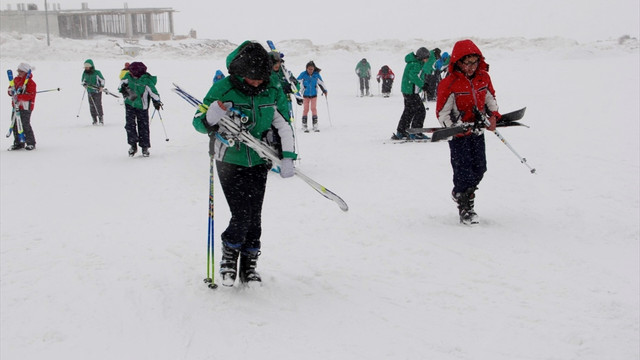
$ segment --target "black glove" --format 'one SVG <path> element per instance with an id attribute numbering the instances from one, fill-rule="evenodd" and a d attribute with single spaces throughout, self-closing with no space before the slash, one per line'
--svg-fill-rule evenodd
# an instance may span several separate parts
<path id="1" fill-rule="evenodd" d="M 215 133 L 217 133 L 220 127 L 218 124 L 212 126 L 207 122 L 205 117 L 204 116 L 201 120 L 202 124 L 204 125 L 207 130 L 207 132 L 210 137 L 215 136 Z"/>
<path id="2" fill-rule="evenodd" d="M 303 105 L 303 99 L 299 98 L 296 98 L 296 101 L 298 105 Z"/>
<path id="3" fill-rule="evenodd" d="M 163 103 L 159 101 L 155 101 L 154 99 L 153 104 L 153 105 L 156 110 L 160 110 L 163 109 Z"/>

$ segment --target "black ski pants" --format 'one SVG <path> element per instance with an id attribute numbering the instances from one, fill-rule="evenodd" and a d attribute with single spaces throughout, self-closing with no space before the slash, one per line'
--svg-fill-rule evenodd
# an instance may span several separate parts
<path id="1" fill-rule="evenodd" d="M 239 250 L 244 253 L 254 253 L 261 249 L 261 215 L 268 172 L 271 167 L 265 164 L 251 167 L 247 167 L 216 161 L 216 167 L 219 180 L 231 212 L 231 218 L 228 226 L 221 236 L 223 244 L 231 248 Z"/>
<path id="2" fill-rule="evenodd" d="M 22 124 L 23 132 L 24 132 L 26 145 L 36 145 L 35 135 L 34 134 L 30 121 L 32 111 L 28 110 L 19 110 L 20 119 Z M 14 144 L 19 144 L 18 126 L 17 121 L 13 126 L 13 130 Z M 12 115 L 13 117 L 13 110 Z"/>
<path id="3" fill-rule="evenodd" d="M 393 79 L 382 79 L 382 93 L 390 93 L 392 88 L 393 83 Z"/>
<path id="4" fill-rule="evenodd" d="M 102 96 L 102 92 L 88 92 L 88 97 L 90 112 L 92 117 L 95 122 L 99 116 L 100 119 L 103 117 Z"/>
<path id="5" fill-rule="evenodd" d="M 369 80 L 371 80 L 367 77 L 359 77 L 360 92 L 361 91 L 366 90 L 366 92 L 369 92 Z"/>
<path id="6" fill-rule="evenodd" d="M 427 85 L 426 94 L 428 102 L 429 101 L 435 101 L 436 99 L 437 88 L 438 82 L 437 76 L 433 74 L 430 74 L 425 76 L 425 81 Z"/>
<path id="7" fill-rule="evenodd" d="M 404 109 L 397 127 L 397 132 L 400 133 L 405 134 L 408 128 L 422 128 L 423 126 L 426 115 L 426 111 L 419 94 L 403 94 L 404 98 Z"/>
<path id="8" fill-rule="evenodd" d="M 478 186 L 487 170 L 484 134 L 480 135 L 472 134 L 472 135 L 456 138 L 449 141 L 452 169 L 453 167 L 453 181 L 454 185 L 453 192 L 458 193 L 463 192 L 470 188 L 474 189 Z"/>
<path id="9" fill-rule="evenodd" d="M 127 133 L 127 141 L 129 145 L 139 145 L 144 148 L 150 148 L 149 120 L 148 109 L 139 109 L 125 103 L 126 117 L 125 129 Z"/>

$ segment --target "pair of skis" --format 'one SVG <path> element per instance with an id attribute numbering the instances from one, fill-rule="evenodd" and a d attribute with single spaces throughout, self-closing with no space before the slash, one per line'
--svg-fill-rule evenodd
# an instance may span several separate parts
<path id="1" fill-rule="evenodd" d="M 431 139 L 425 142 L 435 142 L 447 139 L 456 135 L 465 133 L 466 132 L 473 128 L 474 124 L 470 123 L 463 125 L 445 128 L 441 127 L 421 128 L 414 128 L 406 130 L 409 134 L 426 133 L 432 133 Z M 523 126 L 528 127 L 528 126 L 519 122 L 524 116 L 527 107 L 511 112 L 503 114 L 498 122 L 497 121 L 496 127 Z M 481 124 L 480 126 L 485 126 L 485 124 Z"/>
<path id="2" fill-rule="evenodd" d="M 24 133 L 22 121 L 20 115 L 18 96 L 19 94 L 23 94 L 26 90 L 27 85 L 32 75 L 30 70 L 26 73 L 25 79 L 22 86 L 19 90 L 15 88 L 14 78 L 12 70 L 8 69 L 7 73 L 9 81 L 10 93 L 12 94 L 13 106 L 11 125 L 6 136 L 7 138 L 10 137 L 15 126 L 17 129 L 18 135 L 18 139 L 20 143 L 25 143 L 26 139 Z"/>
<path id="3" fill-rule="evenodd" d="M 221 119 L 219 123 L 220 127 L 224 128 L 224 132 L 215 133 L 217 137 L 226 144 L 232 146 L 236 142 L 241 142 L 248 146 L 258 153 L 262 158 L 271 162 L 273 166 L 280 167 L 281 161 L 276 150 L 263 141 L 258 139 L 251 135 L 247 129 L 247 117 L 242 115 L 239 111 L 234 111 L 231 116 L 226 116 Z M 348 211 L 348 204 L 339 196 L 303 173 L 299 169 L 295 169 L 295 175 L 301 179 L 324 197 L 336 203 L 342 211 Z M 206 113 L 208 107 L 199 100 L 174 83 L 173 91 L 193 106 L 199 108 L 202 113 Z"/>
<path id="4" fill-rule="evenodd" d="M 410 133 L 420 133 L 431 132 L 432 136 L 429 142 L 444 140 L 456 135 L 465 133 L 476 128 L 488 128 L 490 124 L 486 113 L 483 113 L 477 109 L 474 109 L 476 119 L 475 123 L 471 123 L 447 128 L 432 128 L 410 129 L 407 131 Z M 528 126 L 519 122 L 524 116 L 527 107 L 508 113 L 502 115 L 500 119 L 496 124 L 496 127 Z M 512 152 L 529 170 L 531 174 L 536 174 L 536 169 L 531 167 L 527 162 L 526 158 L 522 157 L 504 137 L 497 129 L 492 131 L 504 145 L 508 147 Z"/>

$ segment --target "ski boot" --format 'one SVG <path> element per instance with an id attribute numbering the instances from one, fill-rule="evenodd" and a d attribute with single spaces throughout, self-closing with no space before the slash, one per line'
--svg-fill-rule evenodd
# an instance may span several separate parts
<path id="1" fill-rule="evenodd" d="M 408 138 L 407 135 L 401 132 L 396 132 L 391 136 L 391 140 L 404 140 Z"/>
<path id="2" fill-rule="evenodd" d="M 310 132 L 309 131 L 307 124 L 308 117 L 307 116 L 303 116 L 302 119 L 302 130 L 306 133 Z"/>
<path id="3" fill-rule="evenodd" d="M 102 125 L 104 125 L 103 116 L 99 116 L 98 121 L 99 119 L 99 124 Z"/>
<path id="4" fill-rule="evenodd" d="M 95 125 L 93 126 L 97 125 L 97 117 L 92 117 L 92 125 Z"/>
<path id="5" fill-rule="evenodd" d="M 257 260 L 260 255 L 260 251 L 256 250 L 257 251 L 243 251 L 240 255 L 240 260 L 239 273 L 241 282 L 250 286 L 261 282 L 261 278 L 260 274 L 256 270 L 257 264 Z"/>
<path id="6" fill-rule="evenodd" d="M 150 154 L 148 148 L 146 147 L 142 147 L 142 156 L 145 157 L 149 157 Z"/>
<path id="7" fill-rule="evenodd" d="M 137 153 L 137 145 L 133 144 L 135 145 L 131 145 L 129 150 L 128 151 L 129 156 L 132 157 Z"/>
<path id="8" fill-rule="evenodd" d="M 316 116 L 312 116 L 313 131 L 315 132 L 319 132 L 320 131 L 318 127 L 318 117 Z"/>
<path id="9" fill-rule="evenodd" d="M 458 204 L 459 215 L 460 219 L 460 223 L 467 225 L 471 225 L 479 223 L 478 215 L 474 212 L 475 188 L 468 188 L 465 192 L 459 193 L 452 193 L 454 201 Z"/>
<path id="10" fill-rule="evenodd" d="M 19 150 L 24 148 L 25 146 L 25 144 L 23 143 L 15 143 L 6 150 L 10 151 Z"/>
<path id="11" fill-rule="evenodd" d="M 36 146 L 33 144 L 27 144 L 24 148 L 26 149 L 24 150 L 32 151 L 30 150 L 35 150 Z"/>
<path id="12" fill-rule="evenodd" d="M 220 274 L 222 278 L 222 282 L 223 286 L 230 287 L 234 285 L 237 273 L 237 268 L 239 253 L 239 249 L 234 249 L 230 247 L 223 243 L 222 249 L 223 253 L 220 265 Z"/>
<path id="13" fill-rule="evenodd" d="M 422 133 L 415 133 L 417 134 L 412 134 L 411 137 L 412 140 L 429 140 L 430 138 L 426 135 Z"/>

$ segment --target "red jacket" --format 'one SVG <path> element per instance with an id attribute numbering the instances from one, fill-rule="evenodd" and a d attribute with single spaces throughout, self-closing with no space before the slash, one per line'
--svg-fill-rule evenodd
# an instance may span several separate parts
<path id="1" fill-rule="evenodd" d="M 499 118 L 498 107 L 495 96 L 495 92 L 489 75 L 486 69 L 486 64 L 481 52 L 471 40 L 464 40 L 456 43 L 452 52 L 449 68 L 449 75 L 439 83 L 437 94 L 436 112 L 439 122 L 444 126 L 449 127 L 458 121 L 471 123 L 475 122 L 474 107 L 483 112 L 486 105 L 490 112 L 494 114 Z M 461 59 L 470 54 L 478 55 L 480 59 L 476 72 L 472 78 L 468 78 L 457 68 L 456 63 Z"/>
<path id="2" fill-rule="evenodd" d="M 17 98 L 20 110 L 24 110 L 27 109 L 33 111 L 34 107 L 37 88 L 36 84 L 33 80 L 33 76 L 32 74 L 27 84 L 24 93 L 17 95 Z M 22 88 L 25 78 L 18 76 L 14 78 L 14 84 L 16 91 Z M 8 93 L 11 97 L 11 86 L 8 91 Z M 15 106 L 13 102 L 12 100 L 12 106 Z"/>
<path id="3" fill-rule="evenodd" d="M 387 66 L 386 65 L 387 71 L 387 73 L 384 73 L 383 70 L 384 67 L 380 69 L 377 75 L 377 79 L 378 81 L 381 79 L 392 79 L 392 81 L 395 77 L 395 75 L 391 69 Z"/>

